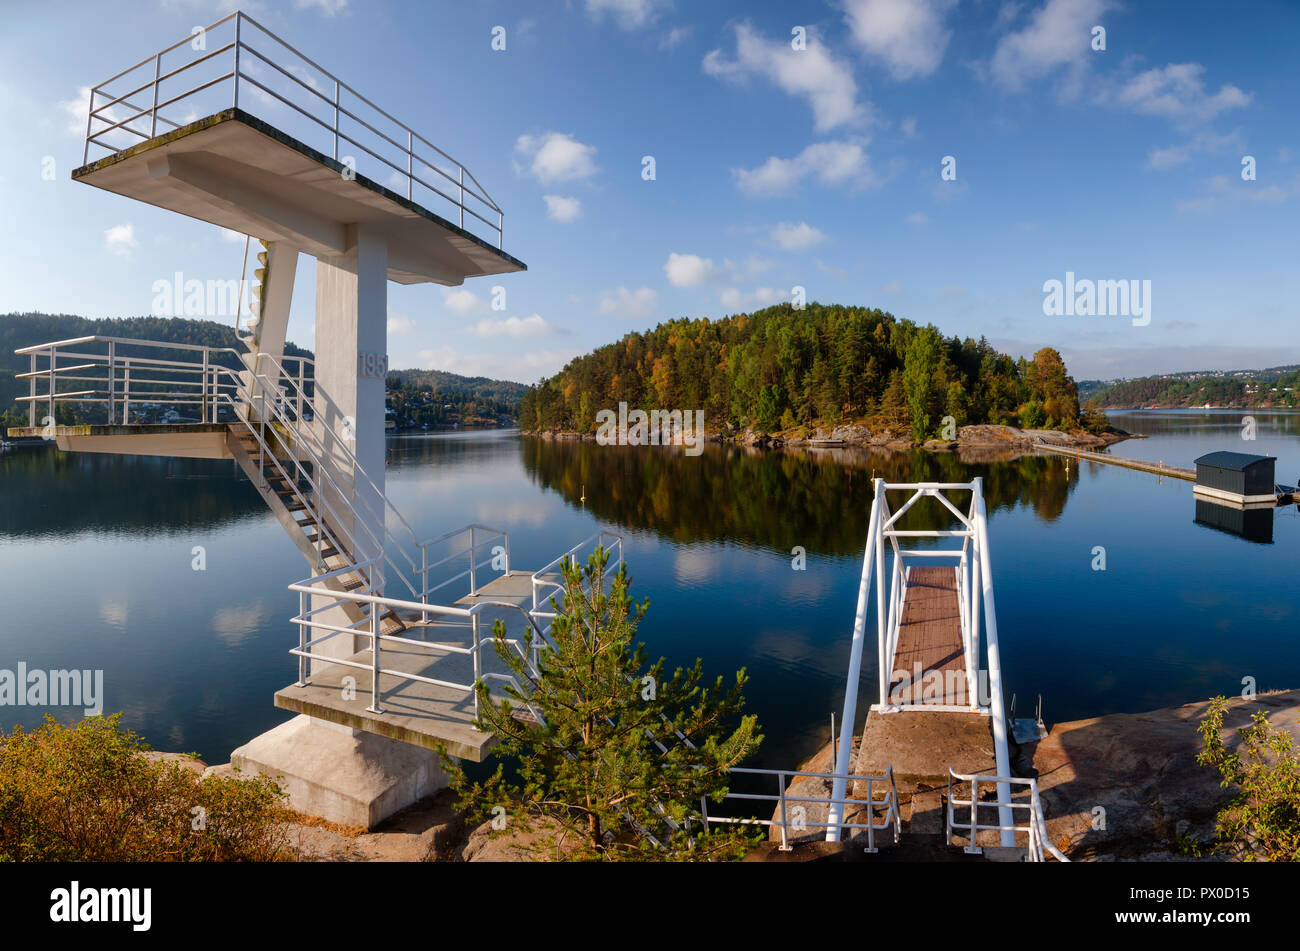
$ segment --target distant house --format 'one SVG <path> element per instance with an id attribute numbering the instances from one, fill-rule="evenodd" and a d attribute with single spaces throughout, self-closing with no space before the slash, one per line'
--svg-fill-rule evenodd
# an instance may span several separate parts
<path id="1" fill-rule="evenodd" d="M 1206 498 L 1241 504 L 1276 503 L 1275 474 L 1276 457 L 1255 455 L 1228 451 L 1215 451 L 1195 459 L 1197 477 L 1194 494 Z"/>

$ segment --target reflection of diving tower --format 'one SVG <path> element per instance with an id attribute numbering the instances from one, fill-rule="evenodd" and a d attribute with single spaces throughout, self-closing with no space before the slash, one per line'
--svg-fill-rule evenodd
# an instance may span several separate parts
<path id="1" fill-rule="evenodd" d="M 53 436 L 63 449 L 237 459 L 310 563 L 313 576 L 296 585 L 303 605 L 297 618 L 299 682 L 277 693 L 276 705 L 304 714 L 235 751 L 235 765 L 284 777 L 294 807 L 340 821 L 371 824 L 439 786 L 441 775 L 430 747 L 441 740 L 456 754 L 478 760 L 490 739 L 472 730 L 474 680 L 508 679 L 492 670 L 484 647 L 494 614 L 542 628 L 554 574 L 511 571 L 506 534 L 475 525 L 433 540 L 420 540 L 384 496 L 387 282 L 458 285 L 470 277 L 521 271 L 525 266 L 502 249 L 502 212 L 468 171 L 436 147 L 244 15 L 236 12 L 92 89 L 83 166 L 73 179 L 257 238 L 264 244 L 244 342 L 249 352 L 100 337 L 45 344 L 19 351 L 30 354 L 30 427 L 15 434 Z M 315 370 L 283 354 L 297 262 L 301 252 L 316 257 Z M 92 425 L 53 427 L 56 403 L 80 406 Z M 191 422 L 175 421 L 183 407 Z"/>

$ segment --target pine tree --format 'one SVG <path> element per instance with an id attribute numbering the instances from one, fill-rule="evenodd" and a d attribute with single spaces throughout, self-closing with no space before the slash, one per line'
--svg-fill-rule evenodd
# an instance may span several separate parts
<path id="1" fill-rule="evenodd" d="M 726 826 L 705 830 L 696 818 L 702 797 L 720 803 L 728 788 L 728 771 L 754 752 L 762 740 L 755 716 L 742 714 L 746 671 L 740 670 L 729 687 L 720 676 L 711 687 L 705 683 L 701 660 L 665 680 L 663 658 L 648 667 L 643 644 L 632 642 L 649 602 L 633 605 L 625 566 L 611 577 L 607 571 L 609 553 L 599 548 L 582 568 L 570 558 L 562 563 L 564 590 L 547 646 L 539 651 L 536 669 L 528 662 L 535 640 L 525 634 L 521 651 L 507 643 L 501 621 L 493 625 L 497 652 L 523 689 L 507 686 L 505 699 L 494 700 L 481 680 L 476 686 L 482 713 L 478 726 L 501 738 L 492 753 L 502 759 L 495 774 L 482 783 L 470 783 L 457 764 L 443 756 L 463 807 L 476 816 L 504 819 L 505 831 L 535 833 L 536 848 L 578 859 L 691 860 L 739 858 L 754 843 L 761 827 Z M 510 761 L 517 779 L 506 779 L 504 761 Z"/>

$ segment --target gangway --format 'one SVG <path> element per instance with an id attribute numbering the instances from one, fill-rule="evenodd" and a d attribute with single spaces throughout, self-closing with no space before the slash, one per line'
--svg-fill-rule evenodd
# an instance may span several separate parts
<path id="1" fill-rule="evenodd" d="M 972 799 L 978 803 L 977 778 L 996 790 L 997 823 L 982 822 L 972 806 L 967 849 L 979 851 L 978 831 L 996 830 L 1001 848 L 1015 848 L 1017 832 L 1030 832 L 1037 848 L 1042 809 L 1034 792 L 1029 825 L 1017 827 L 1013 818 L 1012 785 L 1025 785 L 1011 773 L 986 512 L 980 477 L 966 483 L 890 483 L 876 478 L 860 581 L 825 840 L 839 842 L 847 804 L 854 774 L 879 774 L 882 756 L 904 757 L 908 763 L 889 762 L 894 773 L 930 776 L 946 772 L 950 785 L 947 818 L 949 843 L 953 834 L 951 778 L 972 783 Z M 854 731 L 868 626 L 868 608 L 875 601 L 877 703 L 871 704 L 854 765 Z M 904 516 L 925 499 L 935 499 L 952 528 L 904 528 Z M 960 766 L 977 765 L 991 739 L 994 760 L 984 768 L 953 770 L 954 764 L 936 762 L 947 755 L 961 757 Z M 908 493 L 901 505 L 892 509 L 888 496 L 891 491 Z M 875 749 L 875 740 L 890 738 L 891 753 Z M 1041 848 L 1030 857 L 1041 858 Z"/>

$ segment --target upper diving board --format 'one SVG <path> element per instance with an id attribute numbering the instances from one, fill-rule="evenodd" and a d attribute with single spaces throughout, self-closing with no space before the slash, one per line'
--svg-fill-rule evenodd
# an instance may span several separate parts
<path id="1" fill-rule="evenodd" d="M 471 277 L 523 271 L 527 265 L 503 250 L 504 213 L 463 165 L 242 13 L 234 13 L 92 88 L 82 165 L 72 179 L 245 234 L 289 244 L 317 257 L 344 253 L 348 226 L 364 225 L 387 241 L 389 279 L 404 284 L 428 282 L 454 286 Z"/>

